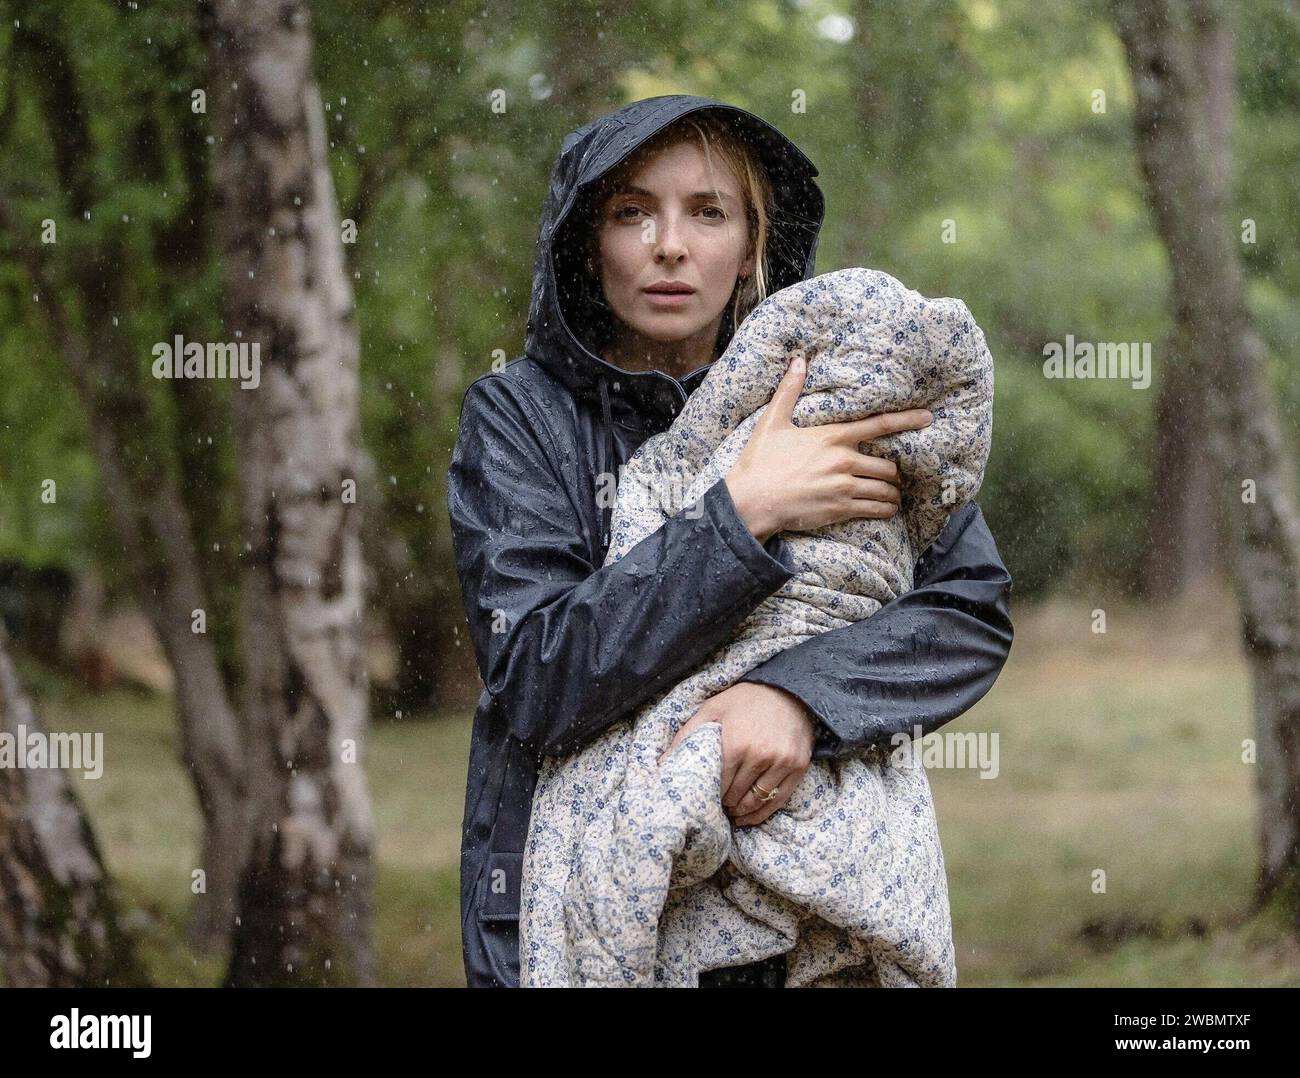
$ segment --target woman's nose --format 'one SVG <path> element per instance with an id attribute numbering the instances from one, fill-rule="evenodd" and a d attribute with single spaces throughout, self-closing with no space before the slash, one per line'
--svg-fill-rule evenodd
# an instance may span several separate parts
<path id="1" fill-rule="evenodd" d="M 673 222 L 659 223 L 657 227 L 654 253 L 656 258 L 677 258 L 684 254 L 686 249 L 681 237 L 679 227 Z"/>

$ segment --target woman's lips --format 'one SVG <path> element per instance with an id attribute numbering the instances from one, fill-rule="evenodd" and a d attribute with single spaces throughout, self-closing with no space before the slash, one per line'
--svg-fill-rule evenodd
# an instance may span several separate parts
<path id="1" fill-rule="evenodd" d="M 672 307 L 684 305 L 690 301 L 695 295 L 694 291 L 659 292 L 644 290 L 644 294 L 650 303 L 655 306 Z"/>

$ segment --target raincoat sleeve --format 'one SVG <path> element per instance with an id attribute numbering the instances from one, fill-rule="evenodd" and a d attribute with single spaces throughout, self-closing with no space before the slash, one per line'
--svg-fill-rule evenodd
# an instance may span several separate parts
<path id="1" fill-rule="evenodd" d="M 514 736 L 543 755 L 568 755 L 659 691 L 681 680 L 731 635 L 740 622 L 764 599 L 794 575 L 794 569 L 773 555 L 781 550 L 776 536 L 761 546 L 741 520 L 722 480 L 610 565 L 594 565 L 589 551 L 599 548 L 583 521 L 599 514 L 580 514 L 562 477 L 575 466 L 571 454 L 563 457 L 536 416 L 533 404 L 500 379 L 485 376 L 467 389 L 448 479 L 448 502 L 456 566 L 478 667 L 488 693 L 501 700 Z"/>
<path id="2" fill-rule="evenodd" d="M 740 679 L 784 689 L 802 701 L 819 722 L 813 758 L 841 757 L 877 742 L 893 748 L 890 738 L 897 733 L 926 735 L 973 706 L 991 687 L 1008 657 L 1013 635 L 1009 604 L 1012 581 L 977 504 L 972 503 L 953 514 L 944 530 L 917 562 L 912 589 L 883 606 L 871 617 L 817 636 L 784 650 Z"/>

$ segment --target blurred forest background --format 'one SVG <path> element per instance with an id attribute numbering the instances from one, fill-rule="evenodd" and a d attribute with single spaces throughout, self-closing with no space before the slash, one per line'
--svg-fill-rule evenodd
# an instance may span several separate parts
<path id="1" fill-rule="evenodd" d="M 688 91 L 743 105 L 782 128 L 816 163 L 828 202 L 817 267 L 875 266 L 925 294 L 964 298 L 984 329 L 996 363 L 995 443 L 979 501 L 1014 579 L 1015 647 L 999 684 L 952 728 L 999 731 L 1004 752 L 997 781 L 958 771 L 934 774 L 963 984 L 1300 984 L 1293 897 L 1261 905 L 1262 878 L 1295 887 L 1295 821 L 1260 822 L 1300 786 L 1260 777 L 1242 742 L 1297 730 L 1296 664 L 1273 676 L 1243 644 L 1284 637 L 1297 623 L 1292 471 L 1300 424 L 1300 10 L 1291 0 L 1218 5 L 1037 0 L 748 0 L 741 4 L 329 1 L 279 4 L 302 92 L 288 115 L 256 98 L 270 23 L 255 23 L 264 4 L 0 0 L 0 606 L 12 667 L 0 652 L 0 708 L 53 730 L 104 731 L 105 776 L 42 791 L 0 786 L 0 898 L 21 897 L 26 916 L 0 919 L 0 971 L 8 983 L 461 983 L 457 862 L 470 716 L 479 690 L 450 555 L 444 485 L 464 387 L 521 352 L 538 216 L 562 136 L 587 120 L 640 97 Z M 355 501 L 315 474 L 301 492 L 303 564 L 343 567 L 335 591 L 294 607 L 251 525 L 266 454 L 258 433 L 279 428 L 312 338 L 343 376 L 326 406 Z M 224 341 L 276 284 L 255 225 L 296 228 L 310 283 L 260 326 L 271 404 L 250 404 L 236 384 L 152 377 L 156 342 Z M 1075 341 L 1152 342 L 1152 384 L 1044 377 L 1044 344 Z M 1169 75 L 1168 46 L 1198 77 L 1181 85 L 1204 141 L 1170 146 L 1147 120 L 1178 120 L 1169 101 L 1144 106 L 1134 70 Z M 1208 386 L 1248 367 L 1211 346 L 1216 323 L 1250 333 L 1259 376 L 1215 419 Z M 257 628 L 311 608 L 334 633 L 294 682 L 294 641 L 268 644 Z M 333 860 L 306 877 L 283 848 L 225 842 L 248 820 L 273 820 Z M 1282 475 L 1281 510 L 1232 541 L 1240 478 Z M 209 891 L 268 912 L 233 934 L 195 888 L 196 865 L 210 872 Z M 48 796 L 69 823 L 68 841 L 21 829 L 22 806 Z M 364 769 L 319 750 L 338 732 L 364 742 Z M 1185 264 L 1177 252 L 1208 229 L 1228 244 Z M 346 818 L 303 821 L 302 803 L 338 797 Z M 256 746 L 280 746 L 286 773 L 257 776 Z M 1230 262 L 1241 301 L 1225 316 L 1214 298 Z M 338 865 L 354 886 L 314 904 Z M 268 213 L 253 179 L 293 195 Z M 1248 399 L 1277 420 L 1260 430 L 1241 419 Z M 308 179 L 299 195 L 276 171 L 286 159 Z M 1237 439 L 1254 453 L 1222 479 Z M 347 690 L 333 693 L 321 668 L 344 670 Z M 1159 195 L 1171 169 L 1187 201 Z M 1285 702 L 1259 713 L 1261 685 Z"/>

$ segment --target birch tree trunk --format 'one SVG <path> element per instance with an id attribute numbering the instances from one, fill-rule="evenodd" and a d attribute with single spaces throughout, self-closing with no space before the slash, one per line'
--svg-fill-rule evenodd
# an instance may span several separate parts
<path id="1" fill-rule="evenodd" d="M 1234 99 L 1232 39 L 1223 7 L 1211 2 L 1186 4 L 1170 0 L 1116 0 L 1113 10 L 1134 82 L 1137 148 L 1157 226 L 1171 257 L 1175 321 L 1192 344 L 1193 365 L 1209 401 L 1209 444 L 1229 537 L 1226 559 L 1241 610 L 1243 641 L 1253 678 L 1257 750 L 1260 865 L 1257 894 L 1260 903 L 1276 898 L 1294 923 L 1300 924 L 1300 523 L 1295 504 L 1295 481 L 1268 376 L 1264 344 L 1252 325 L 1246 306 L 1238 247 L 1239 224 L 1231 210 L 1226 148 Z"/>
<path id="2" fill-rule="evenodd" d="M 119 927 L 116 897 L 89 823 L 63 771 L 50 767 L 0 767 L 0 968 L 8 987 L 138 987 L 147 984 L 129 935 Z M 0 732 L 17 740 L 42 733 L 40 723 L 17 678 L 0 627 Z"/>
<path id="3" fill-rule="evenodd" d="M 307 6 L 297 0 L 210 0 L 199 7 L 209 59 L 227 330 L 238 340 L 260 346 L 260 385 L 235 390 L 244 555 L 242 637 L 249 744 L 251 851 L 245 868 L 227 985 L 373 984 L 375 976 L 371 941 L 372 819 L 362 765 L 367 693 L 362 646 L 363 572 L 356 488 L 358 469 L 358 341 L 328 160 L 323 108 L 311 70 L 312 47 Z"/>

